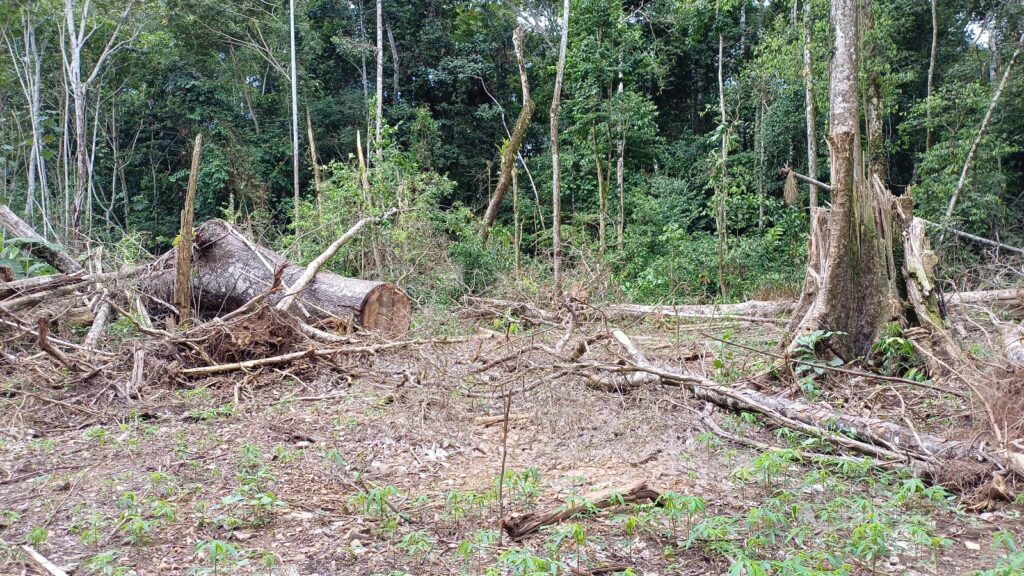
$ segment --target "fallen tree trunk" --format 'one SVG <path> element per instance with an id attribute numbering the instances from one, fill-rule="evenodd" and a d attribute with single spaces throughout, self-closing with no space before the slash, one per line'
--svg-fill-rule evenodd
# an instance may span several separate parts
<path id="1" fill-rule="evenodd" d="M 282 267 L 282 281 L 289 286 L 297 283 L 306 271 L 273 251 L 253 244 L 223 220 L 212 220 L 197 228 L 195 236 L 192 282 L 193 308 L 199 316 L 211 317 L 230 312 L 263 293 L 273 285 L 276 271 Z M 411 321 L 412 301 L 399 287 L 389 283 L 347 278 L 321 270 L 298 297 L 296 303 L 308 320 L 316 322 L 353 321 L 362 327 L 391 337 L 408 332 Z M 149 295 L 168 302 L 173 296 L 176 249 L 171 249 L 153 264 L 153 274 L 142 283 L 142 290 Z M 284 296 L 279 292 L 267 297 L 267 302 L 273 306 Z"/>
<path id="2" fill-rule="evenodd" d="M 28 240 L 31 242 L 24 248 L 32 255 L 45 261 L 61 272 L 68 274 L 81 271 L 82 267 L 74 258 L 55 245 L 46 241 L 27 223 L 20 218 L 6 205 L 0 205 L 0 224 L 10 236 Z"/>
<path id="3" fill-rule="evenodd" d="M 724 319 L 758 322 L 785 322 L 780 317 L 788 315 L 794 309 L 794 302 L 788 301 L 750 301 L 733 304 L 693 305 L 658 305 L 618 304 L 600 308 L 612 319 L 630 317 L 644 317 L 655 316 L 685 318 Z"/>
<path id="4" fill-rule="evenodd" d="M 599 369 L 621 372 L 640 371 L 660 377 L 663 383 L 679 385 L 692 393 L 695 398 L 732 410 L 760 413 L 778 425 L 831 441 L 839 446 L 889 462 L 902 462 L 916 472 L 940 482 L 963 480 L 957 476 L 989 464 L 1024 477 L 1024 455 L 1005 446 L 988 447 L 971 441 L 950 439 L 918 432 L 909 428 L 874 418 L 845 414 L 823 404 L 810 404 L 764 394 L 755 390 L 734 388 L 701 376 L 672 370 L 641 361 L 634 355 L 634 366 L 596 365 Z"/>

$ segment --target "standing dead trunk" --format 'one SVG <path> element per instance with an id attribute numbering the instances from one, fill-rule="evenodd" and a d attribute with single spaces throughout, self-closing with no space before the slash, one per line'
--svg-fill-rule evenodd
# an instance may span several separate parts
<path id="1" fill-rule="evenodd" d="M 832 9 L 835 43 L 830 82 L 830 133 L 832 204 L 827 240 L 827 255 L 818 271 L 809 266 L 807 274 L 820 277 L 820 285 L 805 299 L 806 311 L 798 309 L 793 344 L 802 335 L 818 330 L 833 332 L 833 349 L 841 356 L 848 359 L 868 354 L 883 323 L 894 316 L 894 280 L 890 268 L 891 232 L 890 209 L 867 183 L 858 178 L 859 122 L 857 76 L 858 0 L 833 0 Z"/>
<path id="2" fill-rule="evenodd" d="M 812 39 L 812 5 L 811 0 L 804 0 L 803 31 L 803 68 L 802 72 L 805 82 L 805 106 L 806 140 L 808 167 L 808 175 L 812 178 L 818 178 L 816 135 L 816 110 L 813 86 Z M 817 186 L 811 184 L 809 188 L 809 205 L 812 210 L 818 206 Z"/>
<path id="3" fill-rule="evenodd" d="M 530 94 L 523 45 L 523 33 L 522 28 L 516 28 L 513 32 L 513 41 L 521 83 L 523 105 L 508 141 L 502 149 L 499 179 L 486 211 L 481 232 L 482 238 L 486 241 L 491 227 L 496 219 L 501 202 L 511 183 L 513 171 L 516 159 L 530 124 L 535 106 Z"/>
<path id="4" fill-rule="evenodd" d="M 555 82 L 550 112 L 550 138 L 552 165 L 552 212 L 553 268 L 555 289 L 556 293 L 560 295 L 562 291 L 561 263 L 561 241 L 560 220 L 561 216 L 560 197 L 560 175 L 558 118 L 565 65 L 568 40 L 570 1 L 563 0 L 563 7 L 561 33 Z"/>
<path id="5" fill-rule="evenodd" d="M 195 140 L 190 173 L 184 206 L 181 213 L 181 221 L 176 254 L 173 302 L 178 311 L 178 325 L 187 328 L 192 318 L 192 286 L 191 282 L 192 268 L 194 209 L 202 150 L 202 135 L 198 134 Z"/>

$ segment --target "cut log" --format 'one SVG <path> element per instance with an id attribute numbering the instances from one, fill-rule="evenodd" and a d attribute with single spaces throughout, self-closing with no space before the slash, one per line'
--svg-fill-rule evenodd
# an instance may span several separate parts
<path id="1" fill-rule="evenodd" d="M 621 505 L 642 502 L 657 502 L 661 494 L 642 481 L 623 488 L 613 488 L 585 495 L 581 500 L 562 504 L 545 510 L 518 515 L 502 520 L 501 526 L 512 540 L 519 540 L 545 526 L 562 522 L 577 515 Z"/>
<path id="2" fill-rule="evenodd" d="M 68 274 L 81 271 L 82 267 L 73 257 L 54 244 L 48 242 L 36 233 L 34 229 L 20 218 L 6 205 L 0 205 L 0 224 L 11 237 L 23 238 L 32 241 L 25 249 L 32 255 L 45 261 L 61 272 Z"/>
<path id="3" fill-rule="evenodd" d="M 282 281 L 289 286 L 296 284 L 307 270 L 288 261 L 282 256 L 264 247 L 253 245 L 229 224 L 221 220 L 211 220 L 196 229 L 192 280 L 193 308 L 199 316 L 209 318 L 232 311 L 261 294 L 273 285 L 276 271 L 283 266 Z M 396 336 L 407 332 L 411 323 L 412 301 L 400 288 L 389 283 L 348 278 L 321 270 L 297 299 L 297 304 L 308 313 L 309 320 L 317 322 L 354 321 L 361 327 L 389 336 Z M 175 248 L 157 259 L 153 266 L 154 273 L 143 282 L 142 290 L 149 295 L 166 301 L 173 297 Z M 283 297 L 278 291 L 266 299 L 273 306 Z"/>

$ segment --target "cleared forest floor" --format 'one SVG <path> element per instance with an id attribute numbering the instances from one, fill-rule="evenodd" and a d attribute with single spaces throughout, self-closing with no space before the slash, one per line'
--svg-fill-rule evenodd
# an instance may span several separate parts
<path id="1" fill-rule="evenodd" d="M 763 426 L 757 417 L 711 410 L 678 387 L 648 386 L 623 394 L 590 388 L 584 374 L 571 374 L 504 399 L 477 397 L 528 385 L 555 362 L 542 348 L 510 355 L 535 343 L 553 347 L 564 334 L 561 328 L 452 317 L 424 322 L 445 329 L 408 335 L 424 342 L 366 353 L 351 353 L 189 380 L 174 376 L 177 366 L 153 363 L 137 399 L 126 400 L 109 381 L 78 382 L 70 375 L 55 389 L 36 365 L 6 366 L 0 464 L 0 574 L 42 574 L 19 549 L 25 542 L 70 574 L 281 574 L 322 575 L 625 573 L 650 575 L 749 574 L 963 574 L 1008 563 L 1005 532 L 1019 542 L 1024 530 L 1019 506 L 1008 503 L 981 513 L 964 510 L 969 497 L 954 497 L 897 471 L 884 472 L 849 461 L 803 462 L 792 449 L 824 453 L 831 449 L 817 440 Z M 700 336 L 702 330 L 758 348 L 772 348 L 780 329 L 773 324 L 652 322 L 622 327 L 653 362 L 729 382 L 758 371 L 769 359 Z M 823 380 L 822 395 L 845 409 L 898 420 L 908 399 L 922 429 L 946 430 L 959 424 L 964 407 L 950 399 L 884 382 L 862 381 L 842 392 Z M 658 503 L 617 506 L 550 526 L 515 543 L 499 531 L 500 516 L 551 508 L 604 488 L 624 488 L 639 481 L 663 494 Z M 778 446 L 781 450 L 761 451 L 729 441 L 708 430 L 707 417 L 732 435 Z M 606 339 L 592 344 L 587 357 L 617 362 L 623 354 Z M 579 326 L 576 335 L 598 332 L 602 325 Z M 126 364 L 132 361 L 132 339 L 123 344 Z M 508 445 L 501 499 L 502 446 Z M 507 410 L 511 416 L 506 430 L 499 417 Z M 778 394 L 800 394 L 779 384 Z"/>

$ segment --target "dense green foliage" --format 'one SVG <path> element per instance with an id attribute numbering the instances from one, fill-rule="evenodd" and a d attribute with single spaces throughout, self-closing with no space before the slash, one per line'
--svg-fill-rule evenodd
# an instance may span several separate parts
<path id="1" fill-rule="evenodd" d="M 83 48 L 83 69 L 89 73 L 118 25 L 118 40 L 87 92 L 90 175 L 89 225 L 92 238 L 109 241 L 137 232 L 152 252 L 169 247 L 176 234 L 193 139 L 198 132 L 205 138 L 196 221 L 226 215 L 279 247 L 297 245 L 307 260 L 360 216 L 397 204 L 404 210 L 397 223 L 363 236 L 332 266 L 341 272 L 403 281 L 411 290 L 442 297 L 486 289 L 522 266 L 546 275 L 550 251 L 551 187 L 548 127 L 561 3 L 544 0 L 384 0 L 384 157 L 372 162 L 369 193 L 361 188 L 355 151 L 358 130 L 365 146 L 373 133 L 375 11 L 373 1 L 296 0 L 297 53 L 304 209 L 296 232 L 292 218 L 288 3 L 256 0 L 139 0 L 124 18 L 124 2 L 93 2 L 83 24 L 93 32 Z M 798 205 L 785 206 L 778 169 L 786 165 L 806 173 L 802 3 L 725 0 L 573 0 L 561 120 L 564 234 L 569 268 L 607 271 L 627 296 L 642 300 L 713 299 L 718 293 L 713 195 L 723 169 L 728 174 L 726 280 L 732 299 L 785 293 L 800 284 L 807 224 L 805 187 Z M 935 95 L 926 100 L 931 24 L 929 4 L 922 0 L 881 0 L 872 7 L 875 25 L 862 41 L 871 48 L 862 73 L 880 77 L 885 105 L 885 150 L 894 191 L 914 194 L 920 215 L 940 221 L 992 93 L 1020 35 L 1021 6 L 1012 2 L 939 2 Z M 0 5 L 4 53 L 0 71 L 0 197 L 55 241 L 66 241 L 69 196 L 74 184 L 74 139 L 62 47 L 65 6 L 53 0 L 18 0 Z M 1012 75 L 953 217 L 958 227 L 1013 243 L 1024 235 L 1021 202 L 1024 74 Z M 498 177 L 500 151 L 522 103 L 511 32 L 519 24 L 526 29 L 526 60 L 536 112 L 522 152 L 516 200 L 506 196 L 496 231 L 486 247 L 477 238 L 477 223 Z M 813 75 L 818 113 L 819 178 L 827 181 L 827 76 L 830 45 L 827 2 L 811 5 Z M 41 156 L 47 177 L 28 192 L 33 140 L 26 53 L 39 59 Z M 315 133 L 318 161 L 324 168 L 321 198 L 317 199 L 306 131 L 306 114 Z M 727 122 L 719 119 L 718 52 L 720 35 Z M 618 222 L 617 166 L 621 149 L 624 222 Z M 601 189 L 606 196 L 605 238 L 600 238 Z M 718 155 L 723 130 L 730 145 L 725 166 Z M 84 1 L 71 0 L 79 18 Z M 926 150 L 929 124 L 935 143 Z"/>

